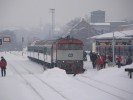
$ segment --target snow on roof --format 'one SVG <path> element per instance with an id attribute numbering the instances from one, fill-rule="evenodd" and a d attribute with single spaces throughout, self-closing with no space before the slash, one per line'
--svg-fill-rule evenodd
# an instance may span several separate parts
<path id="1" fill-rule="evenodd" d="M 90 23 L 90 25 L 110 25 L 110 23 Z"/>
<path id="2" fill-rule="evenodd" d="M 117 38 L 129 38 L 133 37 L 133 30 L 130 30 L 126 31 L 118 31 L 114 32 L 114 37 Z M 109 38 L 112 38 L 113 36 L 113 32 L 109 32 L 111 33 L 106 33 L 99 35 L 91 37 L 91 39 L 98 39 L 107 38 L 105 39 Z"/>
<path id="3" fill-rule="evenodd" d="M 105 21 L 111 23 L 122 22 L 127 22 L 125 21 Z"/>
<path id="4" fill-rule="evenodd" d="M 119 25 L 122 26 L 133 26 L 133 24 L 129 24 L 127 25 Z"/>

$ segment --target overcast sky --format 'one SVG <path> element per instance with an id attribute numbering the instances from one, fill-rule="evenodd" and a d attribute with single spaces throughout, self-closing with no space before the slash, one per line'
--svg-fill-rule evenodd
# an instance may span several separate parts
<path id="1" fill-rule="evenodd" d="M 101 10 L 106 11 L 106 21 L 116 21 L 124 19 L 133 19 L 133 0 L 0 0 L 0 26 L 27 26 L 37 26 L 41 23 L 40 22 L 43 24 L 51 23 L 52 17 L 51 19 L 52 14 L 50 12 L 50 8 L 55 8 L 55 23 L 58 24 L 63 25 L 65 24 L 76 17 L 84 17 L 87 15 L 89 16 L 91 11 Z"/>

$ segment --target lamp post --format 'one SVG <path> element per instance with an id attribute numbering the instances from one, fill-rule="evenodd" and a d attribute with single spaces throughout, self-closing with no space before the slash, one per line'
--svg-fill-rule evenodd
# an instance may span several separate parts
<path id="1" fill-rule="evenodd" d="M 52 22 L 51 33 L 50 38 L 53 38 L 55 25 L 55 19 L 54 21 L 55 13 L 55 9 L 51 8 L 53 9 L 50 9 L 50 10 L 52 14 Z"/>

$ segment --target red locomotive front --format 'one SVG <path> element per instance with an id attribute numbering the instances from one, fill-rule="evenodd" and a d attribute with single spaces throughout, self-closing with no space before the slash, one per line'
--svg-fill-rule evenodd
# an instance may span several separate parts
<path id="1" fill-rule="evenodd" d="M 77 39 L 71 38 L 68 38 L 64 39 L 60 39 L 56 41 L 53 45 L 53 64 L 56 66 L 66 70 L 66 73 L 80 73 L 84 71 L 83 66 L 83 42 Z"/>

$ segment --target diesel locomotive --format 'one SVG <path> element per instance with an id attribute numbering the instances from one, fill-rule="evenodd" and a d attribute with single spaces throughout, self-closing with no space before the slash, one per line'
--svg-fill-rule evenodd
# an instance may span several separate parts
<path id="1" fill-rule="evenodd" d="M 46 67 L 47 66 L 49 68 L 58 67 L 65 70 L 67 74 L 68 73 L 80 73 L 84 71 L 83 64 L 83 42 L 79 40 L 74 38 L 66 37 L 67 38 L 63 38 L 52 40 L 42 40 L 33 42 L 29 47 L 28 45 L 28 58 L 34 61 L 42 64 Z"/>

